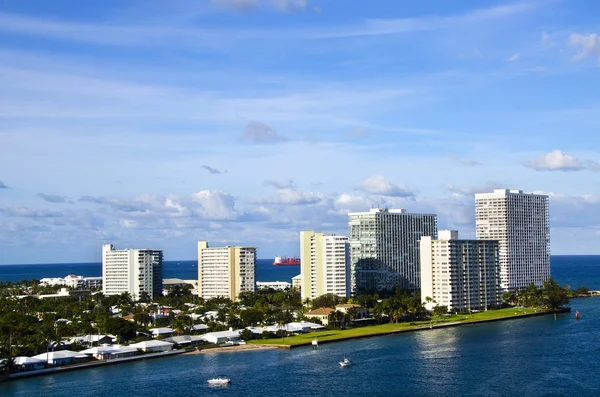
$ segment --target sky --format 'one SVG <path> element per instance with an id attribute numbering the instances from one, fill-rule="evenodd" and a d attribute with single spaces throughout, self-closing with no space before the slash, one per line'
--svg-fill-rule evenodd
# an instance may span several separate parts
<path id="1" fill-rule="evenodd" d="M 298 254 L 300 229 L 347 235 L 347 213 L 382 206 L 438 215 L 439 229 L 458 229 L 463 238 L 474 238 L 474 193 L 506 188 L 549 195 L 552 254 L 600 254 L 600 14 L 596 0 L 491 1 L 441 0 L 424 2 L 323 0 L 106 0 L 99 2 L 28 0 L 0 0 L 0 264 L 100 261 L 103 242 L 125 247 L 164 249 L 165 260 L 195 259 L 198 240 L 207 240 L 211 246 L 249 245 L 258 247 L 258 258 Z"/>

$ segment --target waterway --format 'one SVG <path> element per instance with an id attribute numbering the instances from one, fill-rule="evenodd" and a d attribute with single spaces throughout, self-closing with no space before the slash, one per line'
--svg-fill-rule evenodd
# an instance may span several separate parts
<path id="1" fill-rule="evenodd" d="M 56 397 L 88 395 L 102 397 L 113 397 L 119 395 L 144 396 L 269 396 L 274 395 L 297 396 L 535 396 L 600 396 L 600 362 L 597 358 L 600 351 L 600 297 L 574 299 L 571 304 L 573 312 L 569 314 L 553 315 L 371 338 L 322 345 L 316 350 L 306 347 L 289 350 L 275 350 L 189 355 L 72 372 L 15 381 L 0 385 L 0 396 L 29 397 L 33 396 Z M 230 386 L 217 388 L 208 386 L 206 380 L 218 374 L 226 374 L 233 380 Z M 338 363 L 346 355 L 353 359 L 355 366 L 342 369 Z M 576 309 L 582 314 L 580 320 L 575 320 Z"/>

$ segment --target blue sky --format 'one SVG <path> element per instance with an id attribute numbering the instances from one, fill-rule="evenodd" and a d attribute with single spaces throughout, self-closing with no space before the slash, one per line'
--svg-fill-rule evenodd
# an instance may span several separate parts
<path id="1" fill-rule="evenodd" d="M 435 1 L 425 2 L 321 0 L 104 1 L 100 2 L 3 0 L 0 4 L 0 263 L 98 261 L 104 241 L 120 247 L 148 247 L 165 250 L 166 260 L 194 259 L 197 240 L 208 240 L 211 245 L 238 244 L 259 246 L 259 257 L 298 254 L 298 232 L 307 228 L 341 235 L 347 232 L 347 213 L 382 205 L 438 214 L 439 228 L 457 228 L 464 237 L 474 237 L 474 193 L 502 187 L 550 194 L 552 252 L 558 254 L 598 253 L 600 238 L 600 15 L 596 1 Z"/>

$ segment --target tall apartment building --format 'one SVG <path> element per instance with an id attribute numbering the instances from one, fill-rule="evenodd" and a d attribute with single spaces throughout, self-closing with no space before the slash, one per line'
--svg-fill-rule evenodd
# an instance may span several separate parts
<path id="1" fill-rule="evenodd" d="M 476 239 L 490 239 L 499 241 L 499 250 L 501 274 L 501 286 L 503 290 L 511 290 L 517 288 L 524 288 L 533 283 L 540 287 L 550 276 L 550 238 L 548 196 L 536 194 L 527 194 L 520 190 L 497 189 L 492 193 L 481 193 L 475 195 L 476 218 Z"/>
<path id="2" fill-rule="evenodd" d="M 420 287 L 419 239 L 424 236 L 437 237 L 437 216 L 433 214 L 423 214 L 409 213 L 403 209 L 394 209 L 376 208 L 367 212 L 349 213 L 349 236 L 351 263 L 351 285 L 352 293 L 363 291 L 376 291 L 392 289 L 398 285 L 406 289 L 416 289 Z"/>
<path id="3" fill-rule="evenodd" d="M 320 232 L 308 231 L 300 231 L 301 272 L 301 291 L 302 299 L 312 299 L 325 294 L 333 294 L 343 297 L 348 297 L 350 292 L 349 267 L 350 259 L 348 238 L 344 236 L 328 235 Z"/>
<path id="4" fill-rule="evenodd" d="M 139 249 L 131 249 L 115 250 L 113 245 L 105 243 L 102 247 L 102 289 L 104 295 L 114 295 L 129 292 L 134 299 L 139 299 L 142 293 L 145 292 L 151 297 L 157 297 L 162 295 L 162 270 L 163 254 L 161 250 Z"/>
<path id="5" fill-rule="evenodd" d="M 241 292 L 250 291 L 255 291 L 255 277 L 256 247 L 250 247 L 231 246 L 223 247 L 208 247 L 208 242 L 201 240 L 198 244 L 198 295 L 205 299 L 220 297 L 225 297 L 235 300 Z"/>
<path id="6" fill-rule="evenodd" d="M 468 312 L 472 310 L 486 310 L 490 308 L 498 307 L 502 304 L 500 282 L 499 243 L 494 240 L 462 240 L 458 238 L 458 231 L 439 231 L 438 240 L 428 236 L 422 237 L 420 243 L 420 257 L 421 297 L 427 309 L 431 310 L 435 305 L 447 306 L 450 312 Z M 425 297 L 430 297 L 434 302 L 426 302 Z"/>

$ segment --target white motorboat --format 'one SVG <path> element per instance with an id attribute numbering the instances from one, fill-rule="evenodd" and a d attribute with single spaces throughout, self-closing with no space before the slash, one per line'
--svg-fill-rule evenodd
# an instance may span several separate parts
<path id="1" fill-rule="evenodd" d="M 221 375 L 217 376 L 217 377 L 210 379 L 207 381 L 209 385 L 213 385 L 217 386 L 228 385 L 231 383 L 231 379 L 225 376 Z"/>
<path id="2" fill-rule="evenodd" d="M 351 360 L 349 358 L 345 357 L 343 361 L 339 362 L 340 366 L 344 367 L 348 367 L 352 365 L 353 364 Z"/>

